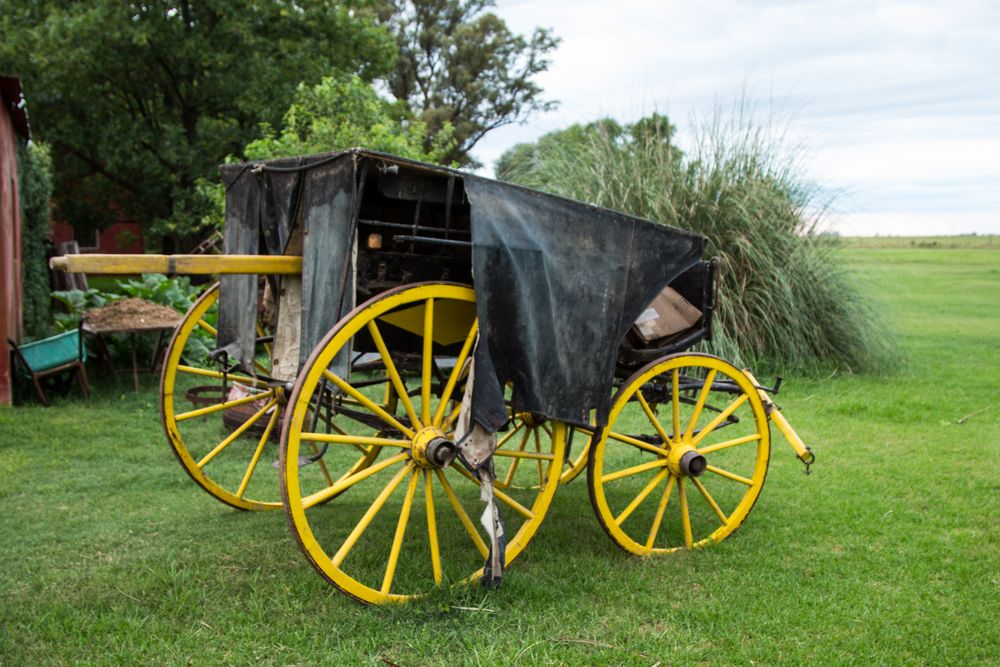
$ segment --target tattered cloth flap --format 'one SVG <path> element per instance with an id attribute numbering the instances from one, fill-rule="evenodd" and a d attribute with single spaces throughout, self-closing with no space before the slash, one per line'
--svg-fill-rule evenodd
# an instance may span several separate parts
<path id="1" fill-rule="evenodd" d="M 603 424 L 610 408 L 612 383 L 618 348 L 628 328 L 663 287 L 701 258 L 704 236 L 619 213 L 466 174 L 465 185 L 471 204 L 473 267 L 480 331 L 473 398 L 473 418 L 491 433 L 501 428 L 508 418 L 502 390 L 508 380 L 514 387 L 513 408 L 573 423 L 587 423 L 589 410 L 596 407 L 598 418 Z"/>
<path id="2" fill-rule="evenodd" d="M 354 278 L 351 261 L 354 245 L 351 229 L 354 206 L 356 158 L 351 152 L 332 155 L 272 160 L 260 165 L 244 164 L 223 165 L 220 169 L 226 189 L 226 208 L 223 245 L 225 254 L 282 254 L 287 252 L 288 241 L 301 225 L 303 263 L 300 356 L 300 367 L 325 333 L 353 306 Z M 223 275 L 220 283 L 218 345 L 232 358 L 253 369 L 258 277 L 251 275 Z"/>

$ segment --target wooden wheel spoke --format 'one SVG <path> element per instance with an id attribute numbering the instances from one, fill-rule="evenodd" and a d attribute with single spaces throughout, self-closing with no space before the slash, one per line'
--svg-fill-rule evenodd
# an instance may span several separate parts
<path id="1" fill-rule="evenodd" d="M 667 459 L 661 458 L 641 464 L 633 466 L 611 473 L 606 474 L 601 478 L 601 482 L 606 484 L 613 481 L 645 472 L 651 470 L 667 466 Z"/>
<path id="2" fill-rule="evenodd" d="M 299 437 L 305 441 L 356 446 L 360 448 L 366 448 L 372 446 L 386 446 L 407 449 L 409 449 L 411 441 L 370 436 L 345 435 L 340 434 L 313 432 L 302 432 Z"/>
<path id="3" fill-rule="evenodd" d="M 367 329 L 374 342 L 385 367 L 391 383 L 395 389 L 414 428 L 420 428 L 422 425 L 416 414 L 407 389 L 393 361 L 374 319 L 367 323 Z"/>
<path id="4" fill-rule="evenodd" d="M 512 482 L 518 466 L 520 462 L 520 458 L 518 456 L 511 464 L 505 476 L 503 483 L 503 487 L 509 487 Z M 517 450 L 508 451 L 507 455 L 514 455 L 515 453 L 523 453 L 530 435 L 530 430 L 526 425 L 525 428 L 524 433 Z"/>
<path id="5" fill-rule="evenodd" d="M 540 429 L 536 427 L 533 431 L 533 436 L 536 454 L 541 455 L 541 447 L 539 433 Z M 544 485 L 544 465 L 541 458 L 537 458 L 537 464 L 539 480 L 539 485 L 540 487 Z"/>
<path id="6" fill-rule="evenodd" d="M 685 489 L 684 478 L 678 478 L 678 484 L 681 518 L 685 546 L 690 549 L 693 545 L 693 537 L 689 509 Z"/>
<path id="7" fill-rule="evenodd" d="M 672 491 L 674 485 L 677 478 L 672 475 L 668 480 L 649 531 L 645 545 L 646 549 L 652 549 L 655 544 L 655 538 L 659 531 Z"/>
<path id="8" fill-rule="evenodd" d="M 181 364 L 177 364 L 176 371 L 187 374 L 213 378 L 221 380 L 226 380 L 258 388 L 267 388 L 267 382 L 247 376 L 228 373 L 225 374 L 220 371 L 209 369 L 205 369 Z"/>
<path id="9" fill-rule="evenodd" d="M 708 395 L 711 391 L 714 380 L 717 373 L 716 369 L 710 369 L 707 374 L 685 431 L 684 438 L 691 439 L 694 430 L 706 402 Z M 676 382 L 677 371 L 675 369 L 674 374 Z"/>
<path id="10" fill-rule="evenodd" d="M 488 557 L 489 550 L 484 541 L 476 529 L 468 515 L 465 511 L 453 489 L 441 469 L 435 469 L 435 472 L 457 516 L 483 558 Z"/>
<path id="11" fill-rule="evenodd" d="M 740 483 L 749 486 L 753 486 L 753 480 L 736 474 L 722 469 L 712 465 L 707 465 L 706 470 L 720 476 Z"/>
<path id="12" fill-rule="evenodd" d="M 705 487 L 701 481 L 692 476 L 691 480 L 698 490 L 714 511 L 723 526 L 728 523 L 729 519 Z"/>
<path id="13" fill-rule="evenodd" d="M 607 438 L 631 445 L 644 451 L 663 456 L 668 454 L 668 450 L 656 446 L 634 437 L 619 433 L 608 431 Z"/>
<path id="14" fill-rule="evenodd" d="M 650 481 L 630 503 L 614 520 L 619 526 L 630 516 L 669 473 L 668 469 L 664 468 L 651 479 Z"/>
<path id="15" fill-rule="evenodd" d="M 365 408 L 377 415 L 380 419 L 398 430 L 409 438 L 414 437 L 414 431 L 401 423 L 394 417 L 388 413 L 381 407 L 376 404 L 369 398 L 335 374 L 327 369 L 323 369 L 323 375 L 340 389 L 362 404 Z"/>
<path id="16" fill-rule="evenodd" d="M 702 440 L 746 402 L 749 398 L 749 394 L 742 394 L 721 412 L 695 436 L 691 439 L 690 445 L 695 448 Z"/>
<path id="17" fill-rule="evenodd" d="M 672 420 L 673 433 L 675 438 L 679 438 L 680 432 L 680 409 L 679 386 L 679 373 L 678 369 L 673 369 L 671 376 Z"/>
<path id="18" fill-rule="evenodd" d="M 502 502 L 510 507 L 516 512 L 522 516 L 527 520 L 531 520 L 534 516 L 533 512 L 502 491 L 495 488 L 494 491 L 495 496 Z"/>
<path id="19" fill-rule="evenodd" d="M 202 318 L 200 318 L 196 324 L 212 336 L 218 336 L 218 330 Z"/>
<path id="20" fill-rule="evenodd" d="M 314 442 L 310 442 L 309 444 L 316 462 L 320 469 L 325 481 L 328 485 L 332 485 L 334 483 L 327 466 L 321 454 L 319 449 Z"/>
<path id="21" fill-rule="evenodd" d="M 497 488 L 494 488 L 494 494 L 496 498 L 511 508 L 526 519 L 529 520 L 534 517 L 534 513 L 516 500 Z M 455 469 L 468 480 L 481 487 L 481 481 L 463 468 L 457 466 Z"/>
<path id="22" fill-rule="evenodd" d="M 641 390 L 636 390 L 636 396 L 646 416 L 666 445 L 671 446 L 673 442 L 657 419 L 651 408 L 645 398 Z"/>
<path id="23" fill-rule="evenodd" d="M 388 499 L 400 484 L 411 467 L 407 465 L 402 467 L 398 473 L 380 493 L 333 557 L 331 562 L 338 568 Z"/>
<path id="24" fill-rule="evenodd" d="M 273 398 L 237 428 L 211 451 L 197 463 L 197 468 L 203 468 L 212 460 L 224 449 L 233 442 L 256 422 L 265 413 L 276 406 L 277 402 L 277 398 Z"/>
<path id="25" fill-rule="evenodd" d="M 494 456 L 524 459 L 530 459 L 542 461 L 546 460 L 550 461 L 554 460 L 554 455 L 531 452 L 527 452 L 514 450 L 497 450 L 494 454 Z"/>
<path id="26" fill-rule="evenodd" d="M 433 499 L 433 490 L 432 485 L 433 477 L 430 469 L 425 469 L 424 474 L 425 496 L 426 516 L 428 533 L 428 540 L 431 558 L 432 570 L 433 576 L 435 583 L 439 585 L 442 581 L 441 565 L 435 511 Z"/>
<path id="27" fill-rule="evenodd" d="M 178 422 L 228 409 L 234 407 L 272 398 L 274 393 L 271 389 L 267 391 L 212 405 L 175 415 L 174 419 Z"/>
<path id="28" fill-rule="evenodd" d="M 399 516 L 381 589 L 381 593 L 386 594 L 390 592 L 393 578 L 397 567 L 399 555 L 402 545 L 413 499 L 415 494 L 419 477 L 419 470 L 414 467 Z"/>
<path id="29" fill-rule="evenodd" d="M 431 418 L 430 404 L 433 358 L 433 333 L 434 311 L 434 299 L 430 298 L 425 301 L 424 318 L 422 365 L 421 388 L 421 424 L 430 424 Z"/>
<path id="30" fill-rule="evenodd" d="M 279 418 L 279 411 L 275 409 L 270 418 L 260 439 L 238 489 L 235 496 L 242 499 L 245 492 L 261 456 L 272 431 Z"/>
<path id="31" fill-rule="evenodd" d="M 465 365 L 476 339 L 478 332 L 478 319 L 474 319 L 473 323 L 467 336 L 443 391 L 437 408 L 433 417 L 432 424 L 440 426 L 442 420 L 448 403 L 465 369 Z"/>
<path id="32" fill-rule="evenodd" d="M 407 460 L 408 454 L 404 452 L 351 474 L 344 476 L 332 485 L 322 490 L 302 498 L 302 509 L 308 509 L 324 502 L 345 491 L 358 483 L 379 472 L 396 464 Z"/>
<path id="33" fill-rule="evenodd" d="M 520 429 L 525 427 L 524 422 L 518 422 L 516 426 L 508 431 L 497 443 L 497 450 L 500 450 Z"/>
<path id="34" fill-rule="evenodd" d="M 447 431 L 451 428 L 455 420 L 457 420 L 460 415 L 462 406 L 459 402 L 445 420 L 441 424 L 440 428 Z"/>
<path id="35" fill-rule="evenodd" d="M 705 454 L 736 446 L 751 442 L 760 441 L 762 436 L 758 433 L 753 434 L 727 441 L 703 447 L 698 449 L 699 453 Z"/>

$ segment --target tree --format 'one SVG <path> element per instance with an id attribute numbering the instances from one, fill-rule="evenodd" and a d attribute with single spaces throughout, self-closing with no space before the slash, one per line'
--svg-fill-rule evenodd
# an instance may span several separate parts
<path id="1" fill-rule="evenodd" d="M 429 136 L 426 124 L 413 118 L 411 113 L 403 104 L 390 102 L 378 95 L 373 86 L 354 75 L 342 75 L 335 77 L 327 77 L 313 87 L 300 83 L 292 104 L 284 116 L 282 130 L 279 135 L 268 125 L 263 125 L 263 137 L 248 144 L 244 153 L 251 160 L 338 150 L 358 146 L 414 159 L 432 162 L 443 162 L 454 145 L 450 126 L 445 126 L 434 136 Z"/>
<path id="2" fill-rule="evenodd" d="M 248 144 L 242 152 L 248 161 L 328 152 L 359 146 L 417 160 L 441 163 L 453 146 L 450 126 L 446 126 L 433 137 L 428 137 L 426 124 L 414 119 L 412 114 L 401 102 L 391 102 L 378 95 L 373 86 L 354 74 L 325 78 L 314 86 L 299 84 L 294 100 L 284 116 L 282 131 L 276 132 L 267 122 L 261 125 L 262 136 Z M 202 226 L 222 229 L 226 192 L 217 179 L 200 179 L 195 189 L 212 205 L 201 217 Z"/>
<path id="3" fill-rule="evenodd" d="M 278 124 L 301 82 L 315 82 L 336 72 L 352 72 L 366 82 L 390 72 L 396 52 L 389 32 L 377 24 L 368 1 L 331 2 L 319 0 L 203 0 L 156 0 L 149 2 L 46 0 L 0 0 L 0 70 L 16 72 L 22 78 L 30 105 L 33 134 L 50 144 L 55 172 L 58 215 L 77 225 L 101 225 L 122 211 L 138 217 L 178 245 L 196 240 L 196 232 L 177 223 L 198 218 L 206 203 L 195 185 L 199 178 L 213 177 L 216 165 L 260 135 L 262 123 Z"/>
<path id="4" fill-rule="evenodd" d="M 538 28 L 528 37 L 511 32 L 503 20 L 486 10 L 496 4 L 491 0 L 382 0 L 386 3 L 383 17 L 396 36 L 399 54 L 395 68 L 388 77 L 389 88 L 396 98 L 405 102 L 427 125 L 429 142 L 447 123 L 453 127 L 455 144 L 444 160 L 464 164 L 475 164 L 468 153 L 486 133 L 502 126 L 521 121 L 531 112 L 554 109 L 555 103 L 541 99 L 542 88 L 532 79 L 549 66 L 548 54 L 560 43 L 549 30 Z"/>

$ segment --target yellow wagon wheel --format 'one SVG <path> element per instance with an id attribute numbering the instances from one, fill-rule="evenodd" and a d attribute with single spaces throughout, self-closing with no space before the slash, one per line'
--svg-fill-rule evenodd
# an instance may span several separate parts
<path id="1" fill-rule="evenodd" d="M 342 320 L 316 348 L 297 380 L 282 436 L 282 490 L 291 531 L 306 556 L 321 575 L 343 591 L 366 603 L 402 601 L 444 584 L 477 580 L 491 540 L 478 519 L 484 507 L 477 480 L 458 460 L 442 463 L 438 455 L 452 443 L 470 356 L 478 332 L 473 289 L 453 284 L 424 283 L 393 290 L 374 297 Z M 565 442 L 565 426 L 559 422 L 547 422 L 553 436 L 521 450 L 513 437 L 503 442 L 494 456 L 497 496 L 505 525 L 506 563 L 513 561 L 537 532 L 558 485 Z M 349 415 L 335 414 L 336 433 L 311 432 L 308 417 L 311 404 L 351 398 L 356 407 Z M 372 375 L 366 359 L 379 359 L 398 395 L 397 410 L 382 408 L 366 385 Z M 323 458 L 338 480 L 332 485 L 312 467 L 299 466 L 301 450 L 314 442 L 327 447 Z M 374 464 L 359 471 L 357 447 L 380 447 L 384 452 Z M 325 508 L 318 505 L 336 494 L 339 498 Z"/>
<path id="2" fill-rule="evenodd" d="M 217 499 L 236 508 L 247 510 L 278 509 L 281 505 L 277 471 L 272 464 L 277 458 L 281 416 L 285 400 L 285 388 L 269 380 L 271 343 L 259 323 L 253 373 L 234 371 L 208 356 L 217 346 L 216 324 L 218 285 L 213 285 L 195 302 L 174 334 L 167 351 L 161 377 L 161 417 L 168 440 L 181 466 L 200 487 Z"/>
<path id="3" fill-rule="evenodd" d="M 625 550 L 639 555 L 703 546 L 724 540 L 743 522 L 757 500 L 767 473 L 770 449 L 769 423 L 757 391 L 744 373 L 726 361 L 707 354 L 677 354 L 655 361 L 636 372 L 620 389 L 613 402 L 608 424 L 594 444 L 588 467 L 588 482 L 592 504 L 601 524 L 613 541 Z"/>

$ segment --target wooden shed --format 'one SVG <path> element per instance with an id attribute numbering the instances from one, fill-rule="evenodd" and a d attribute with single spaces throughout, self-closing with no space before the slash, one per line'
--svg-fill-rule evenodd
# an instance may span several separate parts
<path id="1" fill-rule="evenodd" d="M 12 374 L 10 350 L 7 344 L 7 338 L 19 340 L 22 333 L 22 298 L 21 213 L 19 200 L 17 150 L 19 142 L 27 142 L 29 135 L 27 115 L 20 82 L 17 77 L 0 76 L 0 404 L 9 404 L 12 399 Z"/>

